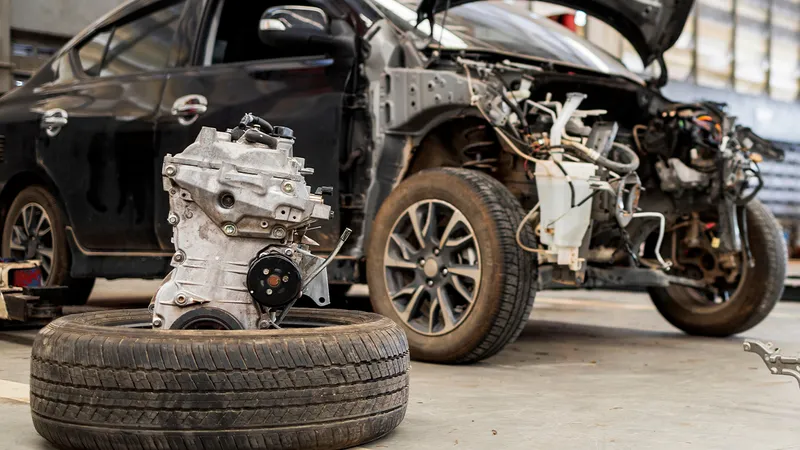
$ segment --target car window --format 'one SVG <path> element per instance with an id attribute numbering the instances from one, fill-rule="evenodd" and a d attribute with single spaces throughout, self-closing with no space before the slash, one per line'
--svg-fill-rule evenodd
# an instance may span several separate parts
<path id="1" fill-rule="evenodd" d="M 111 31 L 105 31 L 97 34 L 79 48 L 78 53 L 82 69 L 87 75 L 93 76 L 97 76 L 100 72 L 105 51 L 111 36 Z"/>
<path id="2" fill-rule="evenodd" d="M 87 75 L 94 77 L 98 76 L 103 77 L 125 75 L 162 70 L 167 67 L 173 41 L 185 1 L 176 1 L 165 7 L 128 21 L 117 24 L 110 29 L 100 31 L 78 48 L 78 55 L 83 72 Z"/>
<path id="3" fill-rule="evenodd" d="M 128 23 L 116 27 L 104 59 L 100 76 L 115 76 L 162 70 L 167 67 L 171 48 L 180 17 L 184 6 L 184 2 L 180 2 L 137 19 Z"/>
<path id="4" fill-rule="evenodd" d="M 271 8 L 281 6 L 309 6 L 307 2 L 282 0 L 260 1 L 219 0 L 207 34 L 207 41 L 203 65 L 226 64 L 291 57 L 309 56 L 297 48 L 277 48 L 266 45 L 261 42 L 259 36 L 259 23 L 264 12 Z"/>

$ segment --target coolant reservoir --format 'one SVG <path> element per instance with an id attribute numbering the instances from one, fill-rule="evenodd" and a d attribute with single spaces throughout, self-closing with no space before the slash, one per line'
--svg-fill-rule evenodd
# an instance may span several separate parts
<path id="1" fill-rule="evenodd" d="M 589 163 L 564 162 L 560 164 L 569 177 L 565 176 L 561 169 L 552 161 L 536 162 L 535 174 L 540 203 L 541 231 L 540 242 L 547 247 L 547 261 L 567 266 L 572 270 L 576 271 L 581 269 L 583 262 L 579 257 L 579 251 L 590 224 L 593 199 L 585 200 L 592 194 L 588 179 L 596 174 L 597 166 Z M 570 180 L 574 189 L 574 201 L 576 205 L 587 200 L 580 206 L 572 207 L 572 196 L 570 186 Z"/>

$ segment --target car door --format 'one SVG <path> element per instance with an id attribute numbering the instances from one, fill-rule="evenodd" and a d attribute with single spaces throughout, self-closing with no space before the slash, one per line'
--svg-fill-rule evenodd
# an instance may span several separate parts
<path id="1" fill-rule="evenodd" d="M 294 154 L 307 160 L 306 166 L 316 168 L 316 174 L 307 178 L 311 186 L 334 186 L 334 199 L 338 198 L 339 158 L 343 137 L 341 120 L 347 77 L 352 67 L 352 61 L 342 61 L 330 55 L 301 53 L 290 48 L 270 49 L 258 40 L 259 21 L 265 10 L 288 3 L 271 1 L 238 2 L 234 0 L 196 1 L 197 16 L 186 20 L 186 27 L 196 27 L 197 38 L 191 49 L 179 53 L 187 55 L 184 67 L 169 73 L 157 123 L 158 145 L 162 155 L 179 153 L 195 140 L 202 126 L 206 126 L 221 130 L 234 127 L 245 113 L 253 113 L 276 125 L 286 126 L 293 129 L 297 138 Z M 170 248 L 171 227 L 166 223 L 169 208 L 167 195 L 163 195 L 157 202 L 157 233 L 164 249 Z M 338 226 L 331 222 L 314 237 L 319 239 L 322 249 L 332 248 L 338 237 Z M 336 211 L 338 202 L 329 201 Z"/>
<path id="2" fill-rule="evenodd" d="M 81 247 L 91 250 L 122 252 L 159 248 L 153 229 L 153 169 L 156 158 L 154 147 L 154 124 L 162 94 L 174 35 L 185 5 L 183 0 L 143 1 L 142 7 L 98 29 L 77 45 L 66 55 L 63 64 L 70 64 L 77 80 L 73 83 L 41 88 L 42 99 L 38 104 L 45 126 L 38 150 L 43 165 L 56 186 L 66 209 L 74 238 Z"/>

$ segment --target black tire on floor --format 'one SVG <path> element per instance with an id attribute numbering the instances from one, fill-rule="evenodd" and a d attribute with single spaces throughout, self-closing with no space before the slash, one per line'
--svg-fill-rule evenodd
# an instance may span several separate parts
<path id="1" fill-rule="evenodd" d="M 66 300 L 73 305 L 81 305 L 86 303 L 92 291 L 95 282 L 94 278 L 82 279 L 75 279 L 70 276 L 71 264 L 71 255 L 66 234 L 66 217 L 57 199 L 45 188 L 41 186 L 30 186 L 20 192 L 10 206 L 4 222 L 1 247 L 1 251 L 3 258 L 20 257 L 12 252 L 11 244 L 14 231 L 14 223 L 26 206 L 35 205 L 45 211 L 50 222 L 50 233 L 42 238 L 52 250 L 52 256 L 49 262 L 50 274 L 46 284 L 50 286 L 67 286 L 69 290 Z"/>
<path id="2" fill-rule="evenodd" d="M 655 305 L 664 318 L 674 326 L 691 335 L 715 337 L 724 337 L 743 332 L 759 324 L 772 310 L 783 294 L 787 265 L 787 248 L 781 228 L 769 209 L 759 201 L 752 201 L 747 206 L 747 219 L 748 235 L 752 256 L 755 264 L 754 268 L 746 268 L 738 287 L 726 302 L 715 305 L 704 305 L 693 300 L 699 293 L 691 288 L 676 286 L 665 288 L 653 288 L 648 291 Z"/>
<path id="3" fill-rule="evenodd" d="M 516 230 L 524 215 L 519 202 L 500 182 L 483 173 L 469 170 L 452 168 L 439 168 L 419 172 L 401 183 L 386 200 L 373 223 L 367 254 L 367 278 L 374 311 L 391 318 L 402 325 L 407 334 L 413 359 L 441 363 L 472 363 L 494 355 L 518 337 L 528 320 L 535 296 L 536 264 L 533 255 L 522 250 L 516 243 Z M 471 225 L 480 251 L 480 284 L 472 307 L 456 328 L 446 334 L 436 335 L 420 333 L 402 319 L 387 289 L 386 269 L 384 263 L 388 242 L 395 226 L 410 206 L 429 200 L 447 202 L 461 212 Z M 533 234 L 526 230 L 523 239 L 527 242 L 534 242 Z"/>
<path id="4" fill-rule="evenodd" d="M 347 311 L 292 309 L 285 323 L 294 327 L 267 331 L 163 331 L 135 327 L 149 325 L 152 316 L 146 311 L 110 311 L 63 317 L 47 326 L 37 337 L 33 347 L 31 370 L 31 405 L 34 427 L 44 438 L 62 449 L 132 450 L 149 449 L 339 449 L 358 445 L 385 436 L 403 420 L 408 399 L 408 347 L 404 332 L 388 319 L 374 314 Z"/>

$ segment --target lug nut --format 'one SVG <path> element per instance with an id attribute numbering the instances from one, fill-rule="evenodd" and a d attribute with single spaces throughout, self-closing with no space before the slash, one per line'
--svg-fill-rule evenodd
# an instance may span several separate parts
<path id="1" fill-rule="evenodd" d="M 420 266 L 424 266 L 426 263 L 425 259 L 420 259 L 418 263 L 419 263 Z"/>
<path id="2" fill-rule="evenodd" d="M 433 287 L 434 285 L 434 284 L 433 280 L 429 280 L 431 279 L 427 280 L 427 284 L 429 287 Z"/>
<path id="3" fill-rule="evenodd" d="M 264 269 L 263 272 L 264 275 L 269 275 L 270 271 L 269 269 Z"/>
<path id="4" fill-rule="evenodd" d="M 440 250 L 439 249 L 435 249 L 434 248 L 433 253 L 435 256 L 439 256 L 440 252 Z"/>
<path id="5" fill-rule="evenodd" d="M 286 283 L 289 282 L 289 276 L 285 275 L 284 277 L 283 275 L 282 281 Z"/>
<path id="6" fill-rule="evenodd" d="M 273 294 L 273 290 L 271 289 L 267 289 L 266 292 L 267 295 L 271 295 Z"/>
<path id="7" fill-rule="evenodd" d="M 237 230 L 235 225 L 233 224 L 227 224 L 223 226 L 223 231 L 226 235 L 231 236 L 235 234 Z"/>
<path id="8" fill-rule="evenodd" d="M 447 276 L 449 274 L 449 270 L 447 268 L 443 268 L 441 271 L 441 273 L 443 276 Z"/>

